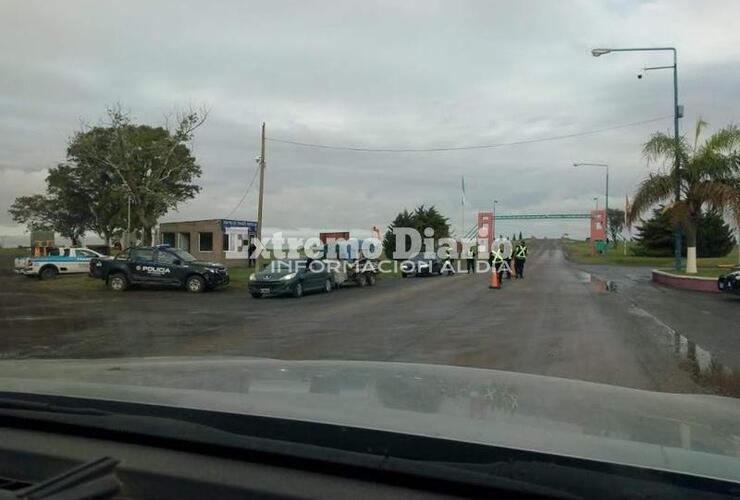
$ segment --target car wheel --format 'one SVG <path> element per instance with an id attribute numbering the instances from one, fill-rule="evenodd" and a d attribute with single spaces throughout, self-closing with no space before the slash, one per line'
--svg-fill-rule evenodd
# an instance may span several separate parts
<path id="1" fill-rule="evenodd" d="M 188 277 L 186 281 L 186 288 L 189 292 L 196 293 L 200 293 L 204 291 L 206 287 L 205 284 L 205 280 L 201 276 L 195 275 L 191 275 L 193 276 Z"/>
<path id="2" fill-rule="evenodd" d="M 374 273 L 368 273 L 367 276 L 367 282 L 369 286 L 371 286 L 375 285 L 376 281 L 376 277 Z"/>
<path id="3" fill-rule="evenodd" d="M 364 274 L 360 274 L 357 279 L 357 283 L 359 287 L 365 287 L 367 284 L 367 278 L 365 274 L 363 273 Z"/>
<path id="4" fill-rule="evenodd" d="M 331 279 L 326 279 L 324 285 L 324 289 L 322 290 L 326 293 L 327 293 L 332 291 L 333 287 Z"/>
<path id="5" fill-rule="evenodd" d="M 295 298 L 299 298 L 303 296 L 303 287 L 301 283 L 297 283 L 293 289 L 292 296 Z"/>
<path id="6" fill-rule="evenodd" d="M 53 266 L 47 266 L 40 271 L 39 275 L 40 279 L 45 280 L 52 279 L 56 277 L 59 273 L 57 268 Z"/>
<path id="7" fill-rule="evenodd" d="M 262 297 L 262 294 L 258 292 L 252 292 L 251 295 L 253 298 L 258 299 Z"/>
<path id="8" fill-rule="evenodd" d="M 125 275 L 121 274 L 115 274 L 108 277 L 108 285 L 109 289 L 119 292 L 123 291 L 127 289 L 129 284 L 128 280 Z"/>

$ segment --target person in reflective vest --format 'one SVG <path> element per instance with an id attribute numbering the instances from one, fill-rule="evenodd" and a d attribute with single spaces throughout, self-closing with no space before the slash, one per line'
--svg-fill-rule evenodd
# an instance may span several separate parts
<path id="1" fill-rule="evenodd" d="M 500 283 L 503 277 L 503 273 L 504 271 L 503 267 L 504 258 L 501 250 L 496 246 L 494 246 L 491 251 L 490 261 L 493 269 L 498 275 L 499 283 Z"/>
<path id="2" fill-rule="evenodd" d="M 503 244 L 502 255 L 503 259 L 506 263 L 505 270 L 507 279 L 511 279 L 512 271 L 511 265 L 512 261 L 513 248 L 512 243 L 506 236 L 503 240 Z"/>
<path id="3" fill-rule="evenodd" d="M 441 274 L 442 270 L 446 271 L 448 275 L 454 274 L 454 267 L 452 261 L 452 252 L 450 248 L 445 248 L 442 252 L 443 256 L 444 256 L 442 269 L 440 272 Z"/>
<path id="4" fill-rule="evenodd" d="M 526 258 L 528 251 L 526 243 L 522 240 L 517 243 L 517 244 L 514 250 L 514 256 L 515 270 L 517 279 L 524 279 L 524 269 Z"/>

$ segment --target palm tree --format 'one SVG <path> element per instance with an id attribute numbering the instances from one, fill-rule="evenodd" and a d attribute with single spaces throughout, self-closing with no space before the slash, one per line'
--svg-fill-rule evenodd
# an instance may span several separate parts
<path id="1" fill-rule="evenodd" d="M 681 225 L 686 235 L 687 243 L 686 273 L 697 273 L 696 252 L 697 226 L 702 207 L 709 206 L 731 216 L 740 228 L 740 137 L 740 129 L 732 124 L 717 131 L 700 144 L 699 139 L 708 124 L 699 118 L 695 128 L 693 146 L 684 135 L 677 144 L 672 136 L 660 132 L 653 134 L 642 150 L 648 164 L 661 162 L 661 168 L 657 173 L 652 173 L 641 183 L 628 213 L 628 222 L 631 223 L 656 203 L 664 203 L 674 223 Z M 677 182 L 680 186 L 681 201 L 675 202 L 674 197 Z M 672 163 L 679 158 L 680 169 L 676 172 Z"/>

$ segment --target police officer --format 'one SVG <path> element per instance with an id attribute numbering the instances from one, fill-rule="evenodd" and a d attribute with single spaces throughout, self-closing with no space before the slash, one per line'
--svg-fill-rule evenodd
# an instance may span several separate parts
<path id="1" fill-rule="evenodd" d="M 494 245 L 492 249 L 490 254 L 489 261 L 492 267 L 492 272 L 497 272 L 499 284 L 500 286 L 503 278 L 504 266 L 504 259 L 502 251 L 499 245 Z"/>
<path id="2" fill-rule="evenodd" d="M 517 278 L 522 280 L 524 277 L 524 269 L 526 258 L 528 251 L 527 246 L 524 240 L 520 240 L 517 244 L 514 250 L 515 269 Z"/>
<path id="3" fill-rule="evenodd" d="M 443 252 L 444 258 L 442 269 L 447 271 L 448 276 L 454 274 L 454 267 L 452 263 L 452 252 L 450 248 L 446 248 Z"/>
<path id="4" fill-rule="evenodd" d="M 505 269 L 507 277 L 507 279 L 511 279 L 511 275 L 512 251 L 512 242 L 507 238 L 509 237 L 504 237 L 503 242 L 503 251 L 502 253 L 503 259 L 506 263 Z"/>
<path id="5" fill-rule="evenodd" d="M 466 260 L 467 268 L 467 273 L 471 274 L 475 273 L 475 269 L 477 253 L 477 244 L 470 249 Z"/>

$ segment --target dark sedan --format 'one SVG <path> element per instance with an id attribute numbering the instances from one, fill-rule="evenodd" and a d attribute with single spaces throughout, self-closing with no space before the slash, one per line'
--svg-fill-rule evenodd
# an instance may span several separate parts
<path id="1" fill-rule="evenodd" d="M 334 282 L 331 273 L 324 262 L 320 260 L 304 259 L 275 260 L 269 263 L 261 270 L 250 276 L 248 288 L 251 295 L 255 298 L 269 296 L 290 295 L 294 297 L 300 297 L 306 292 L 314 291 L 329 292 L 334 288 Z"/>
<path id="2" fill-rule="evenodd" d="M 411 258 L 402 262 L 400 268 L 402 277 L 427 275 L 442 274 L 444 265 L 444 261 L 435 254 L 419 254 Z"/>

